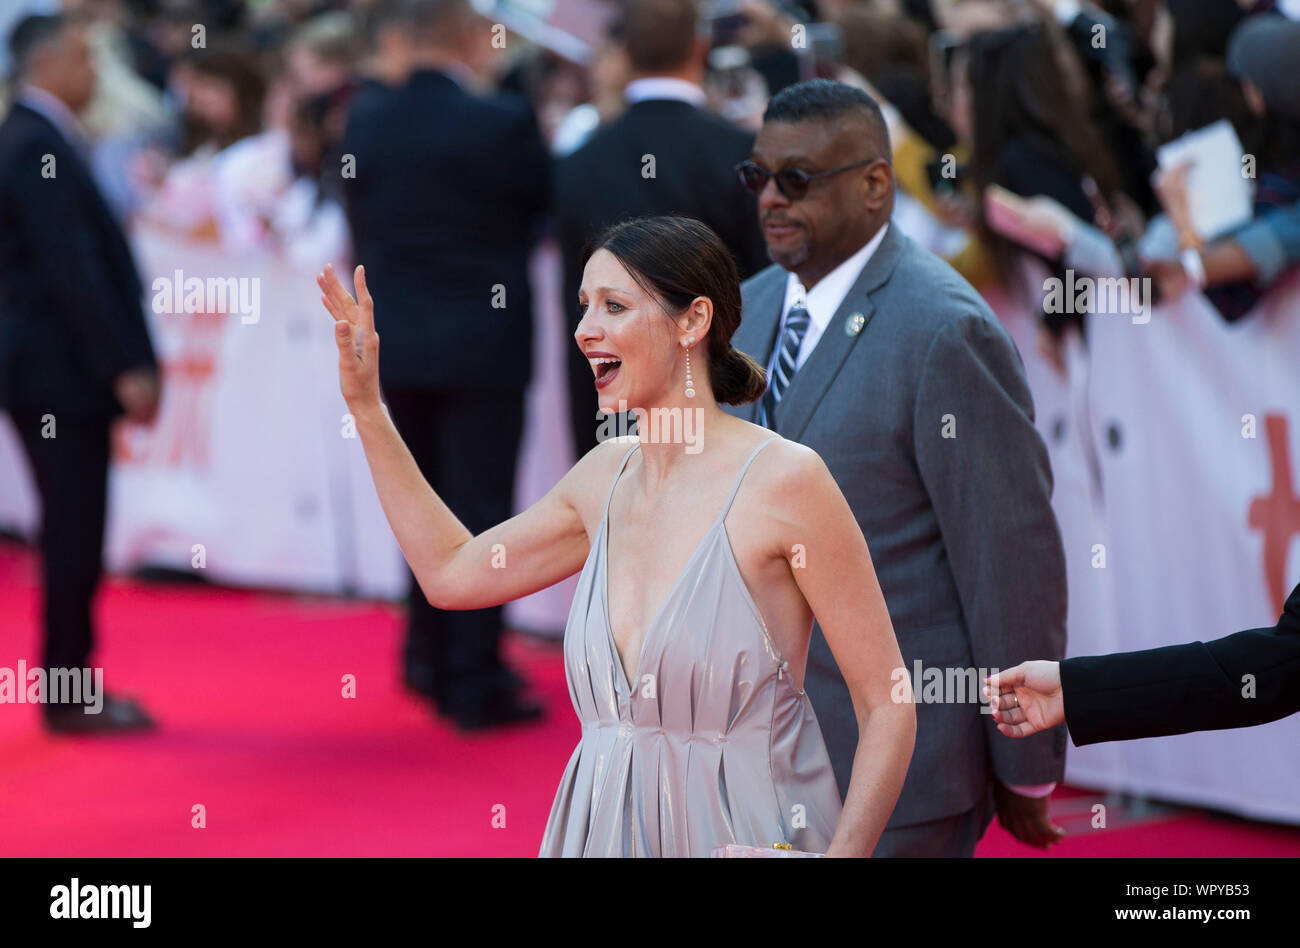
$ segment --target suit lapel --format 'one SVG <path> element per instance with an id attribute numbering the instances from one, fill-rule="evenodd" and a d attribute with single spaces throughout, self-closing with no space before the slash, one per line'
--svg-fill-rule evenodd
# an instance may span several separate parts
<path id="1" fill-rule="evenodd" d="M 804 365 L 796 371 L 775 412 L 775 428 L 783 437 L 798 441 L 858 339 L 870 323 L 875 311 L 870 295 L 887 282 L 902 251 L 904 238 L 892 223 L 885 235 L 831 319 Z"/>
<path id="2" fill-rule="evenodd" d="M 771 354 L 783 309 L 788 272 L 776 265 L 756 277 L 755 291 L 749 306 L 745 309 L 741 323 L 733 339 L 733 345 L 753 358 L 764 367 Z M 743 406 L 743 418 L 757 425 L 761 399 Z"/>

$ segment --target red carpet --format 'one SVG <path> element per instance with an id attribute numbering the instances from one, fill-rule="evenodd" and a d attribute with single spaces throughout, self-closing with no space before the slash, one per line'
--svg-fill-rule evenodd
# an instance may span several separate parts
<path id="1" fill-rule="evenodd" d="M 508 655 L 549 708 L 547 721 L 466 739 L 402 690 L 396 677 L 401 614 L 393 607 L 320 598 L 152 584 L 113 578 L 104 587 L 98 603 L 102 642 L 97 656 L 108 690 L 139 697 L 162 724 L 154 735 L 111 738 L 50 738 L 39 726 L 37 706 L 0 703 L 0 856 L 535 856 L 558 780 L 579 735 L 563 676 L 558 647 L 515 636 Z M 1063 788 L 1053 801 L 1053 812 L 1074 834 L 1051 853 L 1069 856 L 1300 856 L 1300 828 L 1251 823 L 1188 810 L 1128 824 L 1112 807 L 1111 830 L 1092 831 L 1085 820 L 1091 799 Z M 38 657 L 36 560 L 27 550 L 0 542 L 0 667 Z M 978 849 L 981 856 L 1036 855 L 994 824 Z M 356 698 L 341 697 L 344 675 L 356 676 Z M 205 809 L 206 829 L 191 826 L 195 805 Z"/>

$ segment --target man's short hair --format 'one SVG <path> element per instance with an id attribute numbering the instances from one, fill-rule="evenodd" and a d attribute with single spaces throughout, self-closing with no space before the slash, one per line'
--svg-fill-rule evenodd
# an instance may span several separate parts
<path id="1" fill-rule="evenodd" d="M 695 0 L 627 0 L 623 8 L 621 22 L 628 59 L 633 70 L 644 73 L 666 72 L 680 68 L 688 62 L 699 36 L 700 20 Z"/>
<path id="2" fill-rule="evenodd" d="M 402 0 L 397 7 L 395 19 L 402 23 L 414 38 L 425 40 L 445 39 L 447 33 L 459 27 L 475 13 L 473 6 L 466 0 Z"/>
<path id="3" fill-rule="evenodd" d="M 872 97 L 859 88 L 837 81 L 818 78 L 797 83 L 783 89 L 770 99 L 763 117 L 764 122 L 839 121 L 857 119 L 862 121 L 881 149 L 880 158 L 891 159 L 891 147 L 888 128 L 879 105 Z"/>
<path id="4" fill-rule="evenodd" d="M 27 76 L 35 53 L 55 40 L 71 22 L 69 18 L 60 14 L 30 15 L 22 18 L 11 31 L 9 39 L 9 48 L 14 78 L 23 78 Z"/>
<path id="5" fill-rule="evenodd" d="M 351 14 L 344 11 L 333 11 L 320 14 L 306 21 L 293 32 L 288 45 L 306 49 L 323 62 L 334 64 L 351 65 L 358 57 L 359 52 L 356 37 L 356 24 Z"/>
<path id="6" fill-rule="evenodd" d="M 394 24 L 402 24 L 403 20 L 404 5 L 403 0 L 376 0 L 369 8 L 362 18 L 366 42 L 373 48 L 376 44 L 380 33 Z"/>

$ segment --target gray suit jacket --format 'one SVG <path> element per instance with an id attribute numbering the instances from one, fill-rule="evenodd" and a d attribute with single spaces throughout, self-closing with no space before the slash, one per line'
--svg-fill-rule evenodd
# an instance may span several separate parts
<path id="1" fill-rule="evenodd" d="M 813 351 L 791 382 L 772 420 L 777 433 L 817 450 L 840 486 L 867 540 L 908 673 L 916 684 L 918 733 L 912 762 L 889 827 L 912 825 L 962 813 L 980 801 L 994 778 L 1009 784 L 1037 784 L 1063 777 L 1065 728 L 1018 741 L 1001 735 L 971 690 L 963 703 L 952 674 L 943 673 L 945 703 L 927 703 L 925 669 L 1005 669 L 1027 659 L 1062 659 L 1065 649 L 1066 577 L 1061 535 L 1050 504 L 1052 478 L 1046 448 L 1034 425 L 1032 400 L 1016 346 L 977 292 L 945 262 L 890 226 Z M 842 794 L 846 793 L 859 735 L 851 699 L 820 628 L 814 627 L 805 685 L 821 724 Z M 765 366 L 774 346 L 788 273 L 775 264 L 742 284 L 743 318 L 732 343 Z M 727 408 L 732 414 L 756 422 L 758 403 Z"/>

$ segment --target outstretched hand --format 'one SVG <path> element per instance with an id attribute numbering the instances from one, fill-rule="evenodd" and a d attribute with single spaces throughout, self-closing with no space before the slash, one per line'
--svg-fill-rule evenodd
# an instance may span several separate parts
<path id="1" fill-rule="evenodd" d="M 1001 734 L 1012 737 L 1026 737 L 1063 723 L 1065 719 L 1059 662 L 1037 660 L 1025 662 L 988 677 L 984 691 L 989 700 L 993 717 Z"/>
<path id="2" fill-rule="evenodd" d="M 367 289 L 364 268 L 358 265 L 353 273 L 357 294 L 356 300 L 345 290 L 331 266 L 327 265 L 316 281 L 323 294 L 321 300 L 335 321 L 335 337 L 339 352 L 339 367 L 340 389 L 349 408 L 381 403 L 378 369 L 379 340 L 375 330 L 373 301 Z"/>

